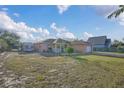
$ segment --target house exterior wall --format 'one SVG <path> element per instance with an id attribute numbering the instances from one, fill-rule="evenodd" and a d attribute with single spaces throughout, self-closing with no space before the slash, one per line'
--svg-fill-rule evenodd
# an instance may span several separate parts
<path id="1" fill-rule="evenodd" d="M 26 43 L 22 44 L 22 51 L 26 52 L 30 52 L 34 51 L 34 47 L 32 43 Z"/>
<path id="2" fill-rule="evenodd" d="M 35 51 L 42 52 L 48 51 L 48 45 L 44 43 L 38 43 L 36 44 L 35 45 Z"/>
<path id="3" fill-rule="evenodd" d="M 88 41 L 91 45 L 92 43 L 93 48 L 110 48 L 111 44 L 111 39 L 108 39 L 107 36 L 100 36 L 96 37 L 92 37 L 88 39 Z"/>
<path id="4" fill-rule="evenodd" d="M 86 47 L 86 53 L 91 53 L 92 51 L 92 45 L 91 47 L 90 45 Z"/>
<path id="5" fill-rule="evenodd" d="M 110 48 L 111 44 L 110 42 L 108 45 L 103 44 L 105 45 L 93 45 L 93 48 Z"/>
<path id="6" fill-rule="evenodd" d="M 111 46 L 111 42 L 107 45 L 105 46 L 108 48 L 112 47 Z"/>
<path id="7" fill-rule="evenodd" d="M 65 52 L 65 48 L 70 45 L 67 43 L 55 43 L 57 44 L 53 44 L 52 47 L 52 52 L 57 53 L 61 53 Z"/>
<path id="8" fill-rule="evenodd" d="M 48 51 L 48 45 L 46 44 L 41 44 L 40 47 L 40 51 L 44 52 Z"/>
<path id="9" fill-rule="evenodd" d="M 59 48 L 52 48 L 52 51 L 55 53 L 61 53 L 61 49 Z"/>
<path id="10" fill-rule="evenodd" d="M 102 44 L 100 45 L 93 45 L 93 48 L 104 48 L 107 47 L 103 44 L 102 46 Z"/>
<path id="11" fill-rule="evenodd" d="M 71 48 L 73 48 L 75 53 L 88 53 L 92 52 L 91 46 L 86 44 L 81 44 L 79 45 L 75 44 L 71 46 L 73 47 Z"/>

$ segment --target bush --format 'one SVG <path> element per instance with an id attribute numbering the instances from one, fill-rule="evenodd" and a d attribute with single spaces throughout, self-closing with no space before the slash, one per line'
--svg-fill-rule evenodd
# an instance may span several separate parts
<path id="1" fill-rule="evenodd" d="M 74 49 L 73 51 L 73 48 L 69 47 L 64 50 L 70 55 L 72 52 L 73 54 Z"/>

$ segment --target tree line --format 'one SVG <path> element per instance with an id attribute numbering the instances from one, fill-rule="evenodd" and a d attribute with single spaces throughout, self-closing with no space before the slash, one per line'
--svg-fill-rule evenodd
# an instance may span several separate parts
<path id="1" fill-rule="evenodd" d="M 112 43 L 111 48 L 115 49 L 117 53 L 118 52 L 124 52 L 124 38 L 121 40 L 114 40 Z"/>

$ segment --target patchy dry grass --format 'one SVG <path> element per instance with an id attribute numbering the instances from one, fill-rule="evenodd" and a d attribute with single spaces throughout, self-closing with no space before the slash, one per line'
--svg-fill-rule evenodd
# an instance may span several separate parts
<path id="1" fill-rule="evenodd" d="M 16 55 L 18 56 L 11 57 L 7 59 L 6 65 L 5 63 L 7 69 L 11 70 L 18 75 L 23 76 L 29 77 L 29 79 L 25 81 L 26 82 L 21 85 L 24 87 L 124 87 L 124 59 L 122 58 L 118 58 L 98 56 L 91 55 L 87 56 L 83 56 L 67 57 L 60 56 L 56 57 L 45 57 L 38 55 Z"/>

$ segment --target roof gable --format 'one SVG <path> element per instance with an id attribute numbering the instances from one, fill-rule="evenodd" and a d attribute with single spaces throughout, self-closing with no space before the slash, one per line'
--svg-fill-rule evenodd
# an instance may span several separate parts
<path id="1" fill-rule="evenodd" d="M 85 44 L 89 44 L 89 43 L 82 40 L 74 40 L 76 41 L 72 41 L 71 44 L 78 44 L 76 45 Z"/>
<path id="2" fill-rule="evenodd" d="M 42 43 L 52 44 L 55 40 L 56 39 L 46 39 L 48 40 L 44 40 Z"/>
<path id="3" fill-rule="evenodd" d="M 57 39 L 53 42 L 54 44 L 57 43 L 68 43 L 70 42 L 63 39 L 59 38 Z"/>

